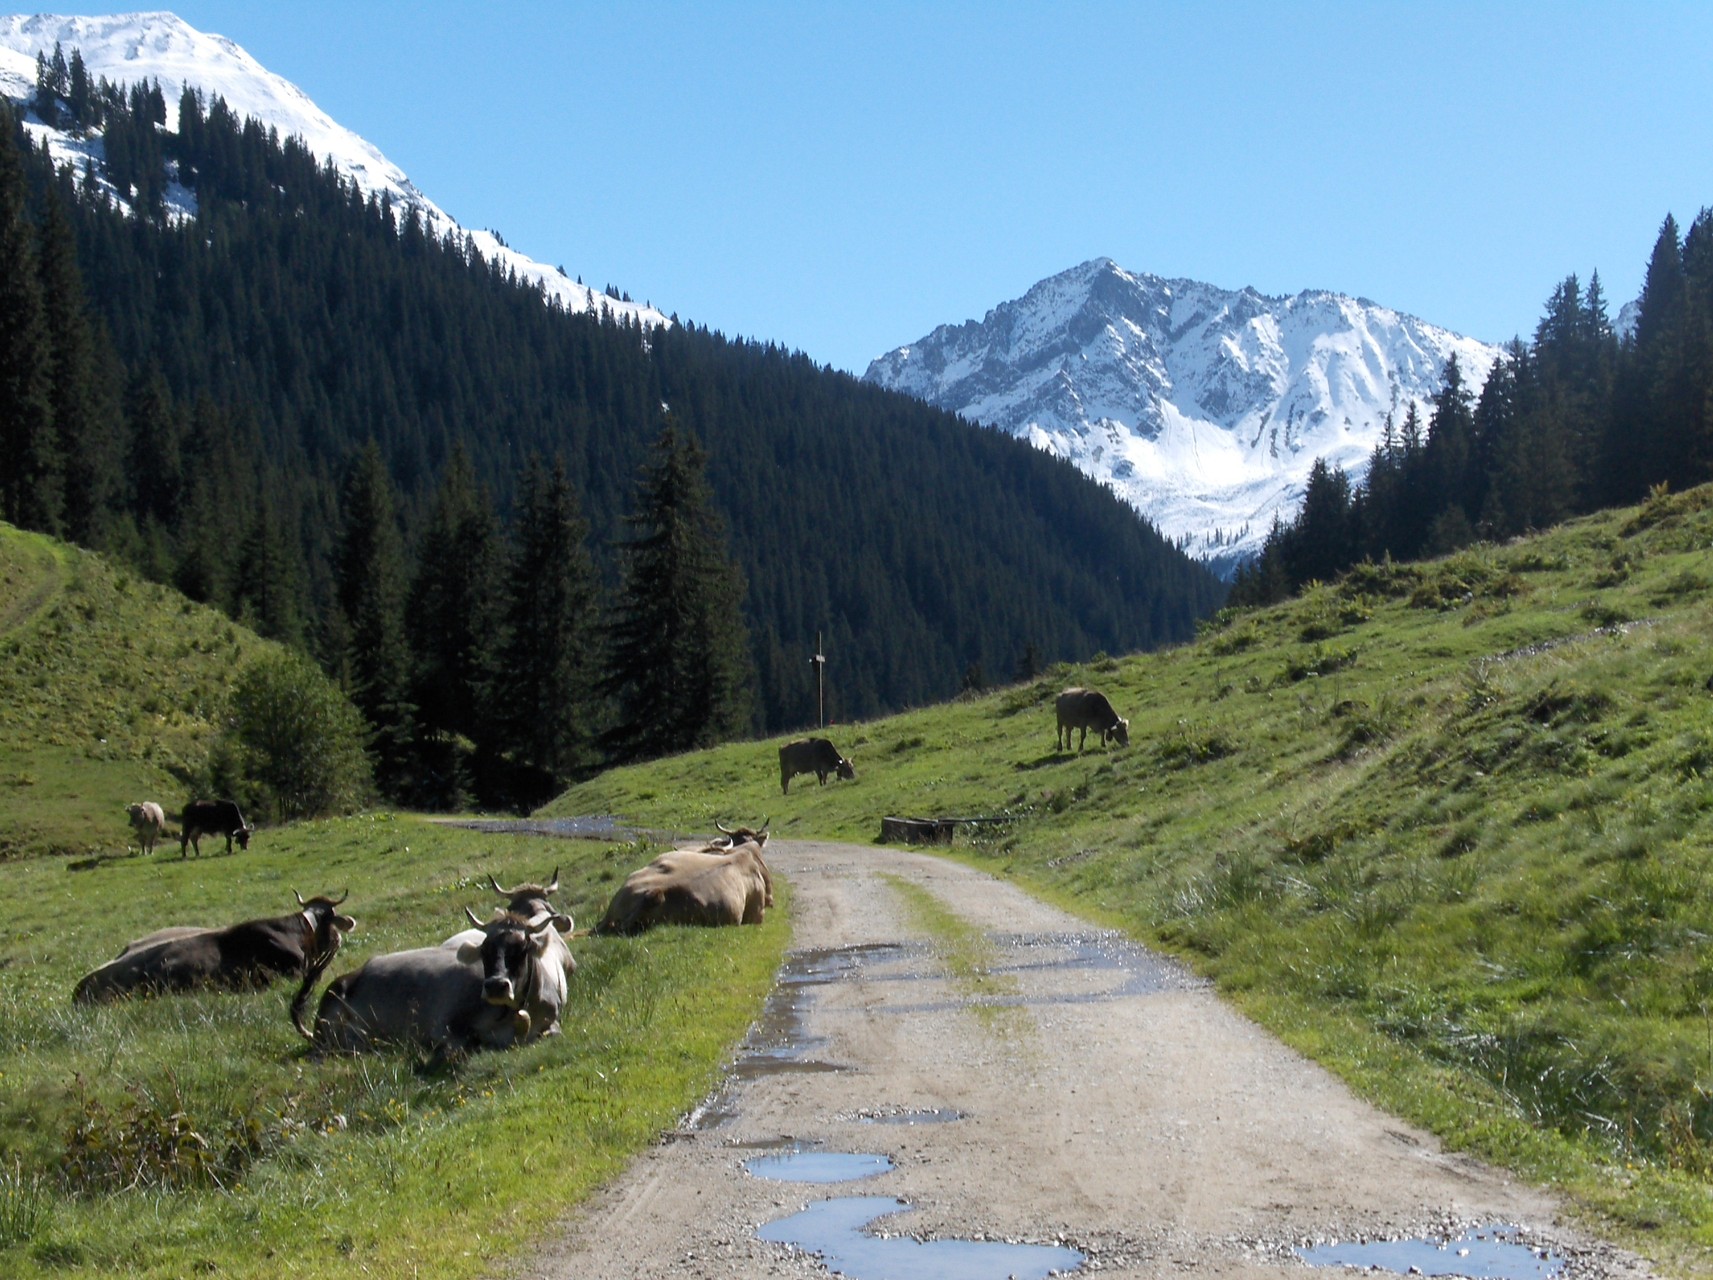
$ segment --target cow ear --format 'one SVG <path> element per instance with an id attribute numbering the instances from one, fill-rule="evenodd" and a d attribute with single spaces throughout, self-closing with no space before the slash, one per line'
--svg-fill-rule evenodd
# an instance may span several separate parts
<path id="1" fill-rule="evenodd" d="M 463 942 L 457 950 L 457 957 L 461 963 L 470 964 L 479 963 L 481 959 L 481 944 L 472 942 Z"/>
<path id="2" fill-rule="evenodd" d="M 546 925 L 537 932 L 529 935 L 530 944 L 534 953 L 539 956 L 545 951 L 555 936 L 555 926 L 551 918 Z"/>
<path id="3" fill-rule="evenodd" d="M 560 913 L 549 917 L 553 926 L 561 934 L 571 934 L 575 929 L 573 917 L 567 913 Z"/>
<path id="4" fill-rule="evenodd" d="M 353 932 L 357 926 L 357 922 L 354 918 L 336 913 L 332 918 L 336 928 L 345 933 Z"/>

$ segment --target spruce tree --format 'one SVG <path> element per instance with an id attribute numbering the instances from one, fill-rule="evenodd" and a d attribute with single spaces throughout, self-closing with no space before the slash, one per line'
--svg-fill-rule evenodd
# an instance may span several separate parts
<path id="1" fill-rule="evenodd" d="M 595 763 L 592 748 L 598 716 L 597 697 L 598 580 L 586 546 L 588 529 L 561 461 L 549 470 L 538 456 L 530 457 L 521 480 L 518 512 L 507 581 L 505 644 L 496 679 L 496 699 L 504 714 L 507 739 L 520 761 L 560 782 Z"/>
<path id="2" fill-rule="evenodd" d="M 377 444 L 372 440 L 350 461 L 341 495 L 342 526 L 336 557 L 336 588 L 346 632 L 343 674 L 347 691 L 370 725 L 376 782 L 389 798 L 407 799 L 414 780 L 411 757 L 415 712 L 409 701 L 409 655 L 403 627 L 405 584 L 402 541 L 397 522 L 393 486 Z"/>
<path id="3" fill-rule="evenodd" d="M 408 629 L 415 658 L 415 700 L 424 729 L 481 740 L 489 734 L 483 705 L 493 676 L 499 563 L 498 534 L 489 494 L 476 478 L 468 453 L 459 443 L 448 460 L 418 550 L 416 577 L 412 586 Z"/>
<path id="4" fill-rule="evenodd" d="M 62 461 L 54 437 L 50 396 L 52 361 L 38 265 L 36 234 L 27 214 L 23 170 L 16 143 L 17 131 L 8 103 L 0 98 L 0 517 L 18 526 L 53 533 L 60 532 L 63 509 Z"/>
<path id="5" fill-rule="evenodd" d="M 705 457 L 698 443 L 669 417 L 638 480 L 634 509 L 625 519 L 634 536 L 621 545 L 622 578 L 610 634 L 606 687 L 618 700 L 618 721 L 606 739 L 616 759 L 630 760 L 708 746 L 736 735 L 749 726 L 753 665 L 742 607 L 745 588 L 740 573 L 726 552 L 724 527 L 704 477 Z"/>

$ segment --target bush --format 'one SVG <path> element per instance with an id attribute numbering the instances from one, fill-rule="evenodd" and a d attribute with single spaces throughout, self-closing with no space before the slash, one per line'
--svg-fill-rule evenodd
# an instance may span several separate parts
<path id="1" fill-rule="evenodd" d="M 278 821 L 349 812 L 367 799 L 373 789 L 369 764 L 364 750 L 365 724 L 357 709 L 306 657 L 283 651 L 254 661 L 242 674 L 232 695 L 233 730 L 244 778 L 259 795 L 257 811 Z"/>

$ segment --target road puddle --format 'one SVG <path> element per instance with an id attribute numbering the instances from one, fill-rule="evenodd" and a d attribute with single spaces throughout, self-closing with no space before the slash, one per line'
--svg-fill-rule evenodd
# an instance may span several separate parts
<path id="1" fill-rule="evenodd" d="M 823 1184 L 860 1180 L 889 1172 L 895 1167 L 891 1158 L 883 1154 L 866 1154 L 801 1150 L 792 1153 L 757 1157 L 745 1162 L 745 1167 L 752 1176 L 778 1181 Z"/>
<path id="2" fill-rule="evenodd" d="M 959 1121 L 967 1117 L 963 1113 L 953 1108 L 904 1108 L 895 1110 L 866 1110 L 856 1114 L 856 1122 L 863 1124 L 896 1125 L 938 1124 Z"/>
<path id="3" fill-rule="evenodd" d="M 1455 1239 L 1419 1239 L 1336 1243 L 1296 1249 L 1297 1255 L 1312 1265 L 1376 1268 L 1408 1275 L 1469 1277 L 1473 1280 L 1544 1280 L 1560 1275 L 1565 1263 L 1562 1258 L 1521 1241 L 1521 1232 L 1515 1227 L 1494 1226 L 1470 1231 Z"/>
<path id="4" fill-rule="evenodd" d="M 911 1205 L 890 1196 L 838 1198 L 813 1204 L 801 1212 L 761 1225 L 756 1234 L 765 1241 L 787 1244 L 817 1255 L 829 1270 L 855 1280 L 1035 1280 L 1079 1270 L 1086 1258 L 1082 1253 L 1069 1247 L 989 1241 L 935 1240 L 921 1241 L 907 1235 L 869 1234 L 865 1229 L 874 1221 L 909 1209 Z"/>

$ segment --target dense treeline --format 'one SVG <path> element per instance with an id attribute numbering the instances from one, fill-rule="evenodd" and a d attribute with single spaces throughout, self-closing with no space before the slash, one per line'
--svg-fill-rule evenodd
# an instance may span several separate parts
<path id="1" fill-rule="evenodd" d="M 1237 576 L 1232 603 L 1267 603 L 1283 598 L 1311 580 L 1327 580 L 1362 560 L 1409 559 L 1448 552 L 1477 539 L 1500 539 L 1548 526 L 1571 516 L 1640 500 L 1658 485 L 1680 490 L 1713 479 L 1713 210 L 1703 210 L 1684 236 L 1668 215 L 1655 243 L 1633 329 L 1620 340 L 1609 319 L 1597 272 L 1584 289 L 1574 274 L 1555 288 L 1531 343 L 1512 341 L 1475 397 L 1453 359 L 1425 424 L 1412 405 L 1402 424 L 1389 420 L 1361 484 L 1317 460 L 1296 519 L 1274 526 L 1260 558 Z"/>
<path id="2" fill-rule="evenodd" d="M 688 747 L 679 721 L 627 723 L 644 701 L 613 644 L 641 586 L 630 577 L 652 530 L 637 526 L 669 455 L 696 474 L 677 491 L 694 509 L 674 514 L 718 542 L 684 588 L 703 593 L 671 616 L 722 619 L 720 709 L 698 734 L 787 729 L 813 720 L 815 636 L 825 635 L 830 715 L 842 720 L 948 696 L 984 672 L 1007 679 L 1024 665 L 1171 643 L 1218 603 L 1220 586 L 1071 465 L 768 344 L 732 340 L 689 323 L 645 331 L 605 313 L 566 313 L 477 253 L 465 238 L 431 236 L 416 211 L 368 198 L 297 144 L 188 93 L 169 133 L 158 89 L 84 88 L 85 106 L 70 103 L 75 53 L 60 93 L 50 64 L 35 107 L 71 129 L 100 127 L 111 164 L 105 172 L 57 170 L 7 117 L 0 153 L 0 516 L 107 551 L 307 653 L 342 680 L 374 727 L 377 777 L 396 796 L 452 796 L 470 781 L 484 797 L 518 784 L 508 768 L 557 779 L 618 759 Z M 532 663 L 560 693 L 502 688 L 501 677 Z M 533 631 L 549 630 L 589 668 L 527 648 Z M 541 588 L 545 562 L 573 580 Z M 548 706 L 569 724 L 542 738 Z"/>

